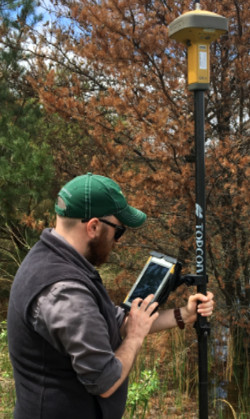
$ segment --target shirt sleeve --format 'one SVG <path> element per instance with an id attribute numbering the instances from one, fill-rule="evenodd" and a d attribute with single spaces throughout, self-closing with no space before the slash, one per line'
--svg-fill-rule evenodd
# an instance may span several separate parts
<path id="1" fill-rule="evenodd" d="M 89 289 L 80 283 L 72 281 L 58 282 L 42 292 L 33 304 L 31 318 L 35 331 L 45 338 L 51 345 L 63 354 L 68 354 L 71 358 L 72 366 L 77 374 L 79 380 L 86 387 L 87 391 L 95 395 L 101 394 L 108 390 L 121 376 L 122 367 L 121 363 L 115 356 L 110 345 L 108 329 L 105 319 L 100 312 L 94 296 Z M 116 316 L 118 323 L 122 323 L 124 316 L 118 307 L 116 311 Z"/>
<path id="2" fill-rule="evenodd" d="M 119 306 L 117 306 L 115 307 L 116 311 L 116 318 L 118 325 L 119 329 L 121 328 L 124 318 L 126 317 L 124 309 Z"/>

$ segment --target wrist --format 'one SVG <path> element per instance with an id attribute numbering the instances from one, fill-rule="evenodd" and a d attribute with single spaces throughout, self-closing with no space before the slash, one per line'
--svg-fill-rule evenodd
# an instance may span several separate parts
<path id="1" fill-rule="evenodd" d="M 197 318 L 196 314 L 190 314 L 190 312 L 188 311 L 186 306 L 180 308 L 181 314 L 184 324 L 191 324 L 189 323 L 193 324 L 196 320 L 196 316 Z"/>
<path id="2" fill-rule="evenodd" d="M 131 334 L 126 334 L 128 335 L 124 338 L 123 342 L 130 350 L 136 354 L 139 352 L 143 344 L 144 340 L 145 339 L 139 336 L 135 336 Z"/>

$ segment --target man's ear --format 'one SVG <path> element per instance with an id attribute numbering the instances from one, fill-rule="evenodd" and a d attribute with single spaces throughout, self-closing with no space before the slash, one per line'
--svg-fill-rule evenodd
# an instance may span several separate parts
<path id="1" fill-rule="evenodd" d="M 86 224 L 86 231 L 90 239 L 93 239 L 99 236 L 100 232 L 100 223 L 98 219 L 99 218 L 91 218 Z"/>

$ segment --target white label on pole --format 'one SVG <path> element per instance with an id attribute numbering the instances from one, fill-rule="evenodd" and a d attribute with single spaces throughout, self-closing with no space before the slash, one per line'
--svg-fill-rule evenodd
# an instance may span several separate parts
<path id="1" fill-rule="evenodd" d="M 199 51 L 199 68 L 202 70 L 207 70 L 207 52 Z"/>
<path id="2" fill-rule="evenodd" d="M 195 209 L 196 217 L 201 218 L 199 219 L 203 219 L 203 210 L 201 206 L 197 203 L 195 205 Z"/>

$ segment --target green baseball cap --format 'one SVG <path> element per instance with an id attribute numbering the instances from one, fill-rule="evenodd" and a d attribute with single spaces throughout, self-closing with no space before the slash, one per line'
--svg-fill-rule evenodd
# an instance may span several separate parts
<path id="1" fill-rule="evenodd" d="M 71 218 L 89 219 L 95 217 L 100 217 L 113 215 L 124 225 L 130 227 L 139 227 L 146 221 L 146 214 L 139 210 L 131 206 L 129 206 L 118 184 L 109 178 L 100 175 L 96 175 L 88 172 L 87 174 L 76 177 L 65 185 L 60 191 L 58 195 L 63 201 L 60 200 L 55 203 L 55 210 L 58 215 Z"/>

